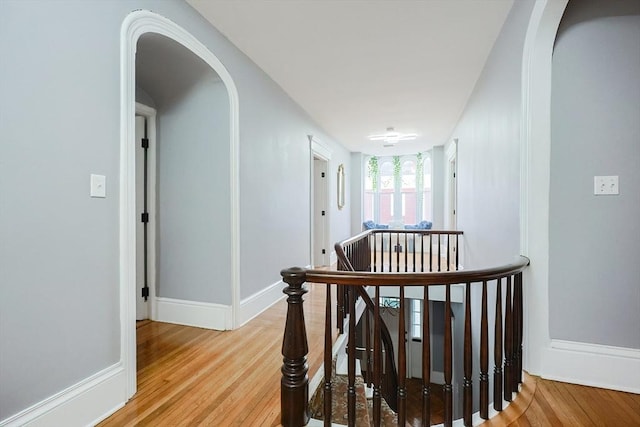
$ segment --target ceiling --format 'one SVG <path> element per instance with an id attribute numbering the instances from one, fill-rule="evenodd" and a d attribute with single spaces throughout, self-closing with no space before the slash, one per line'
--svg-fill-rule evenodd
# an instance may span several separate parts
<path id="1" fill-rule="evenodd" d="M 190 0 L 186 0 L 263 70 L 330 135 L 351 150 L 369 154 L 388 155 L 415 153 L 446 142 L 462 112 L 514 0 Z M 399 142 L 390 148 L 384 148 L 382 141 L 374 142 L 367 140 L 367 135 L 383 133 L 387 127 L 394 127 L 396 131 L 419 134 L 416 140 Z"/>

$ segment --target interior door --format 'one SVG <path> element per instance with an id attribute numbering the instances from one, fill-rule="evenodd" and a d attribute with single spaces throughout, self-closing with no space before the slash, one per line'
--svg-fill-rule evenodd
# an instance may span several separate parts
<path id="1" fill-rule="evenodd" d="M 312 262 L 314 266 L 324 266 L 329 264 L 328 259 L 327 234 L 328 226 L 327 222 L 328 214 L 327 183 L 328 179 L 327 174 L 327 169 L 328 161 L 314 157 L 313 162 L 313 190 L 314 194 L 313 203 L 313 258 Z"/>
<path id="2" fill-rule="evenodd" d="M 449 192 L 450 196 L 449 201 L 449 222 L 451 230 L 457 230 L 457 179 L 456 156 L 455 156 L 449 160 L 449 183 L 450 187 Z M 451 240 L 449 243 L 449 251 L 450 249 L 449 258 L 452 264 L 454 264 L 456 259 L 456 253 L 458 250 L 455 236 L 450 236 Z"/>
<path id="3" fill-rule="evenodd" d="M 141 141 L 145 136 L 146 118 L 142 116 L 135 116 L 135 141 L 136 147 L 135 151 L 136 169 L 136 211 L 137 215 L 136 222 L 136 320 L 149 319 L 149 312 L 148 303 L 143 296 L 143 289 L 145 285 L 145 265 L 146 261 L 145 246 L 145 238 L 144 225 L 140 217 L 144 211 L 145 179 L 144 152 Z"/>

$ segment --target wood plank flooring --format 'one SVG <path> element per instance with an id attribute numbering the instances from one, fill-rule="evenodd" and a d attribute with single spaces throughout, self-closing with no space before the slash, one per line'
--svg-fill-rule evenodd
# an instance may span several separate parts
<path id="1" fill-rule="evenodd" d="M 280 423 L 280 370 L 282 362 L 281 347 L 287 304 L 283 299 L 243 327 L 233 331 L 215 331 L 156 322 L 142 322 L 137 329 L 138 365 L 138 392 L 125 406 L 99 425 L 109 426 L 274 426 Z M 528 376 L 523 390 L 508 409 L 484 426 L 640 426 L 640 395 L 555 382 Z M 304 306 L 310 353 L 308 357 L 310 379 L 321 365 L 324 327 L 325 285 L 309 284 Z"/>
<path id="2" fill-rule="evenodd" d="M 640 395 L 547 380 L 539 377 L 530 376 L 529 391 L 532 396 L 527 399 L 527 393 L 522 393 L 524 399 L 518 399 L 503 413 L 481 426 L 502 426 L 506 425 L 516 427 L 543 426 L 600 426 L 623 427 L 640 426 Z M 512 414 L 507 413 L 511 408 Z"/>
<path id="3" fill-rule="evenodd" d="M 286 312 L 286 301 L 283 299 L 241 328 L 233 331 L 216 331 L 157 322 L 143 322 L 137 329 L 138 367 L 138 392 L 123 408 L 101 423 L 100 426 L 278 426 L 280 419 L 280 385 L 282 360 L 281 349 Z M 322 347 L 324 332 L 325 286 L 309 284 L 304 304 L 307 333 L 311 351 L 308 357 L 310 379 L 322 364 Z"/>

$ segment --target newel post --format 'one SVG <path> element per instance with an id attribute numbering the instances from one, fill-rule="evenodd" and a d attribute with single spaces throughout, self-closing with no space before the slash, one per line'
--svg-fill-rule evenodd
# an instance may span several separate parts
<path id="1" fill-rule="evenodd" d="M 308 399 L 308 368 L 307 361 L 308 347 L 303 308 L 303 295 L 308 291 L 302 287 L 306 279 L 306 272 L 303 268 L 294 267 L 280 271 L 284 281 L 288 286 L 282 291 L 288 295 L 287 301 L 288 305 L 282 349 L 283 358 L 281 386 L 281 422 L 284 427 L 299 427 L 307 424 L 309 420 Z"/>

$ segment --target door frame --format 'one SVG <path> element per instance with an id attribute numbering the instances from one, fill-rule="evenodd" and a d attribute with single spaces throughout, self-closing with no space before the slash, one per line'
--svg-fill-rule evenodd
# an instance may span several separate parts
<path id="1" fill-rule="evenodd" d="M 125 400 L 134 395 L 137 388 L 136 349 L 136 279 L 135 275 L 136 259 L 136 241 L 135 156 L 135 75 L 137 42 L 144 33 L 156 33 L 174 40 L 199 57 L 219 75 L 227 90 L 230 111 L 229 146 L 230 186 L 229 190 L 230 234 L 229 250 L 231 261 L 231 279 L 230 284 L 231 306 L 224 306 L 226 328 L 231 329 L 239 325 L 240 290 L 239 193 L 239 95 L 233 79 L 220 60 L 203 44 L 192 35 L 174 22 L 156 13 L 146 10 L 137 10 L 128 14 L 122 22 L 120 37 L 120 117 L 121 121 L 120 148 L 119 251 L 120 270 L 119 275 L 120 307 L 120 329 L 121 345 L 120 362 L 125 373 Z"/>
<path id="2" fill-rule="evenodd" d="M 310 228 L 310 260 L 309 265 L 314 266 L 315 240 L 315 223 L 314 219 L 315 203 L 314 159 L 318 159 L 326 162 L 326 179 L 324 182 L 324 191 L 326 211 L 324 222 L 325 224 L 323 236 L 323 245 L 326 249 L 323 259 L 323 265 L 330 265 L 331 256 L 330 239 L 330 196 L 331 162 L 330 162 L 332 151 L 319 141 L 312 135 L 308 135 L 310 147 Z"/>
<path id="3" fill-rule="evenodd" d="M 458 216 L 458 176 L 457 167 L 458 163 L 457 158 L 458 139 L 456 138 L 451 141 L 446 150 L 445 155 L 446 162 L 445 167 L 445 216 L 444 221 L 446 230 L 458 230 L 457 220 Z M 462 249 L 462 245 L 457 244 L 455 238 L 451 242 L 442 242 L 440 250 L 446 254 L 448 245 L 451 259 L 455 260 L 457 251 L 458 264 L 457 267 L 461 269 L 463 264 Z"/>
<path id="4" fill-rule="evenodd" d="M 446 229 L 455 230 L 457 226 L 457 217 L 458 213 L 457 198 L 457 144 L 458 140 L 454 138 L 445 153 L 447 161 L 446 166 L 446 178 L 445 182 L 446 194 L 446 207 L 447 213 L 445 218 L 446 224 Z"/>
<path id="5" fill-rule="evenodd" d="M 157 137 L 156 122 L 157 110 L 141 103 L 135 102 L 135 115 L 144 117 L 147 121 L 147 138 L 149 141 L 149 145 L 147 153 L 147 203 L 150 208 L 147 229 L 147 265 L 149 293 L 147 302 L 148 318 L 152 320 L 157 320 L 156 283 L 156 242 L 157 220 L 157 196 L 156 177 L 157 159 L 156 155 L 157 151 Z M 136 193 L 136 199 L 142 196 Z M 137 292 L 141 291 L 138 287 Z"/>

